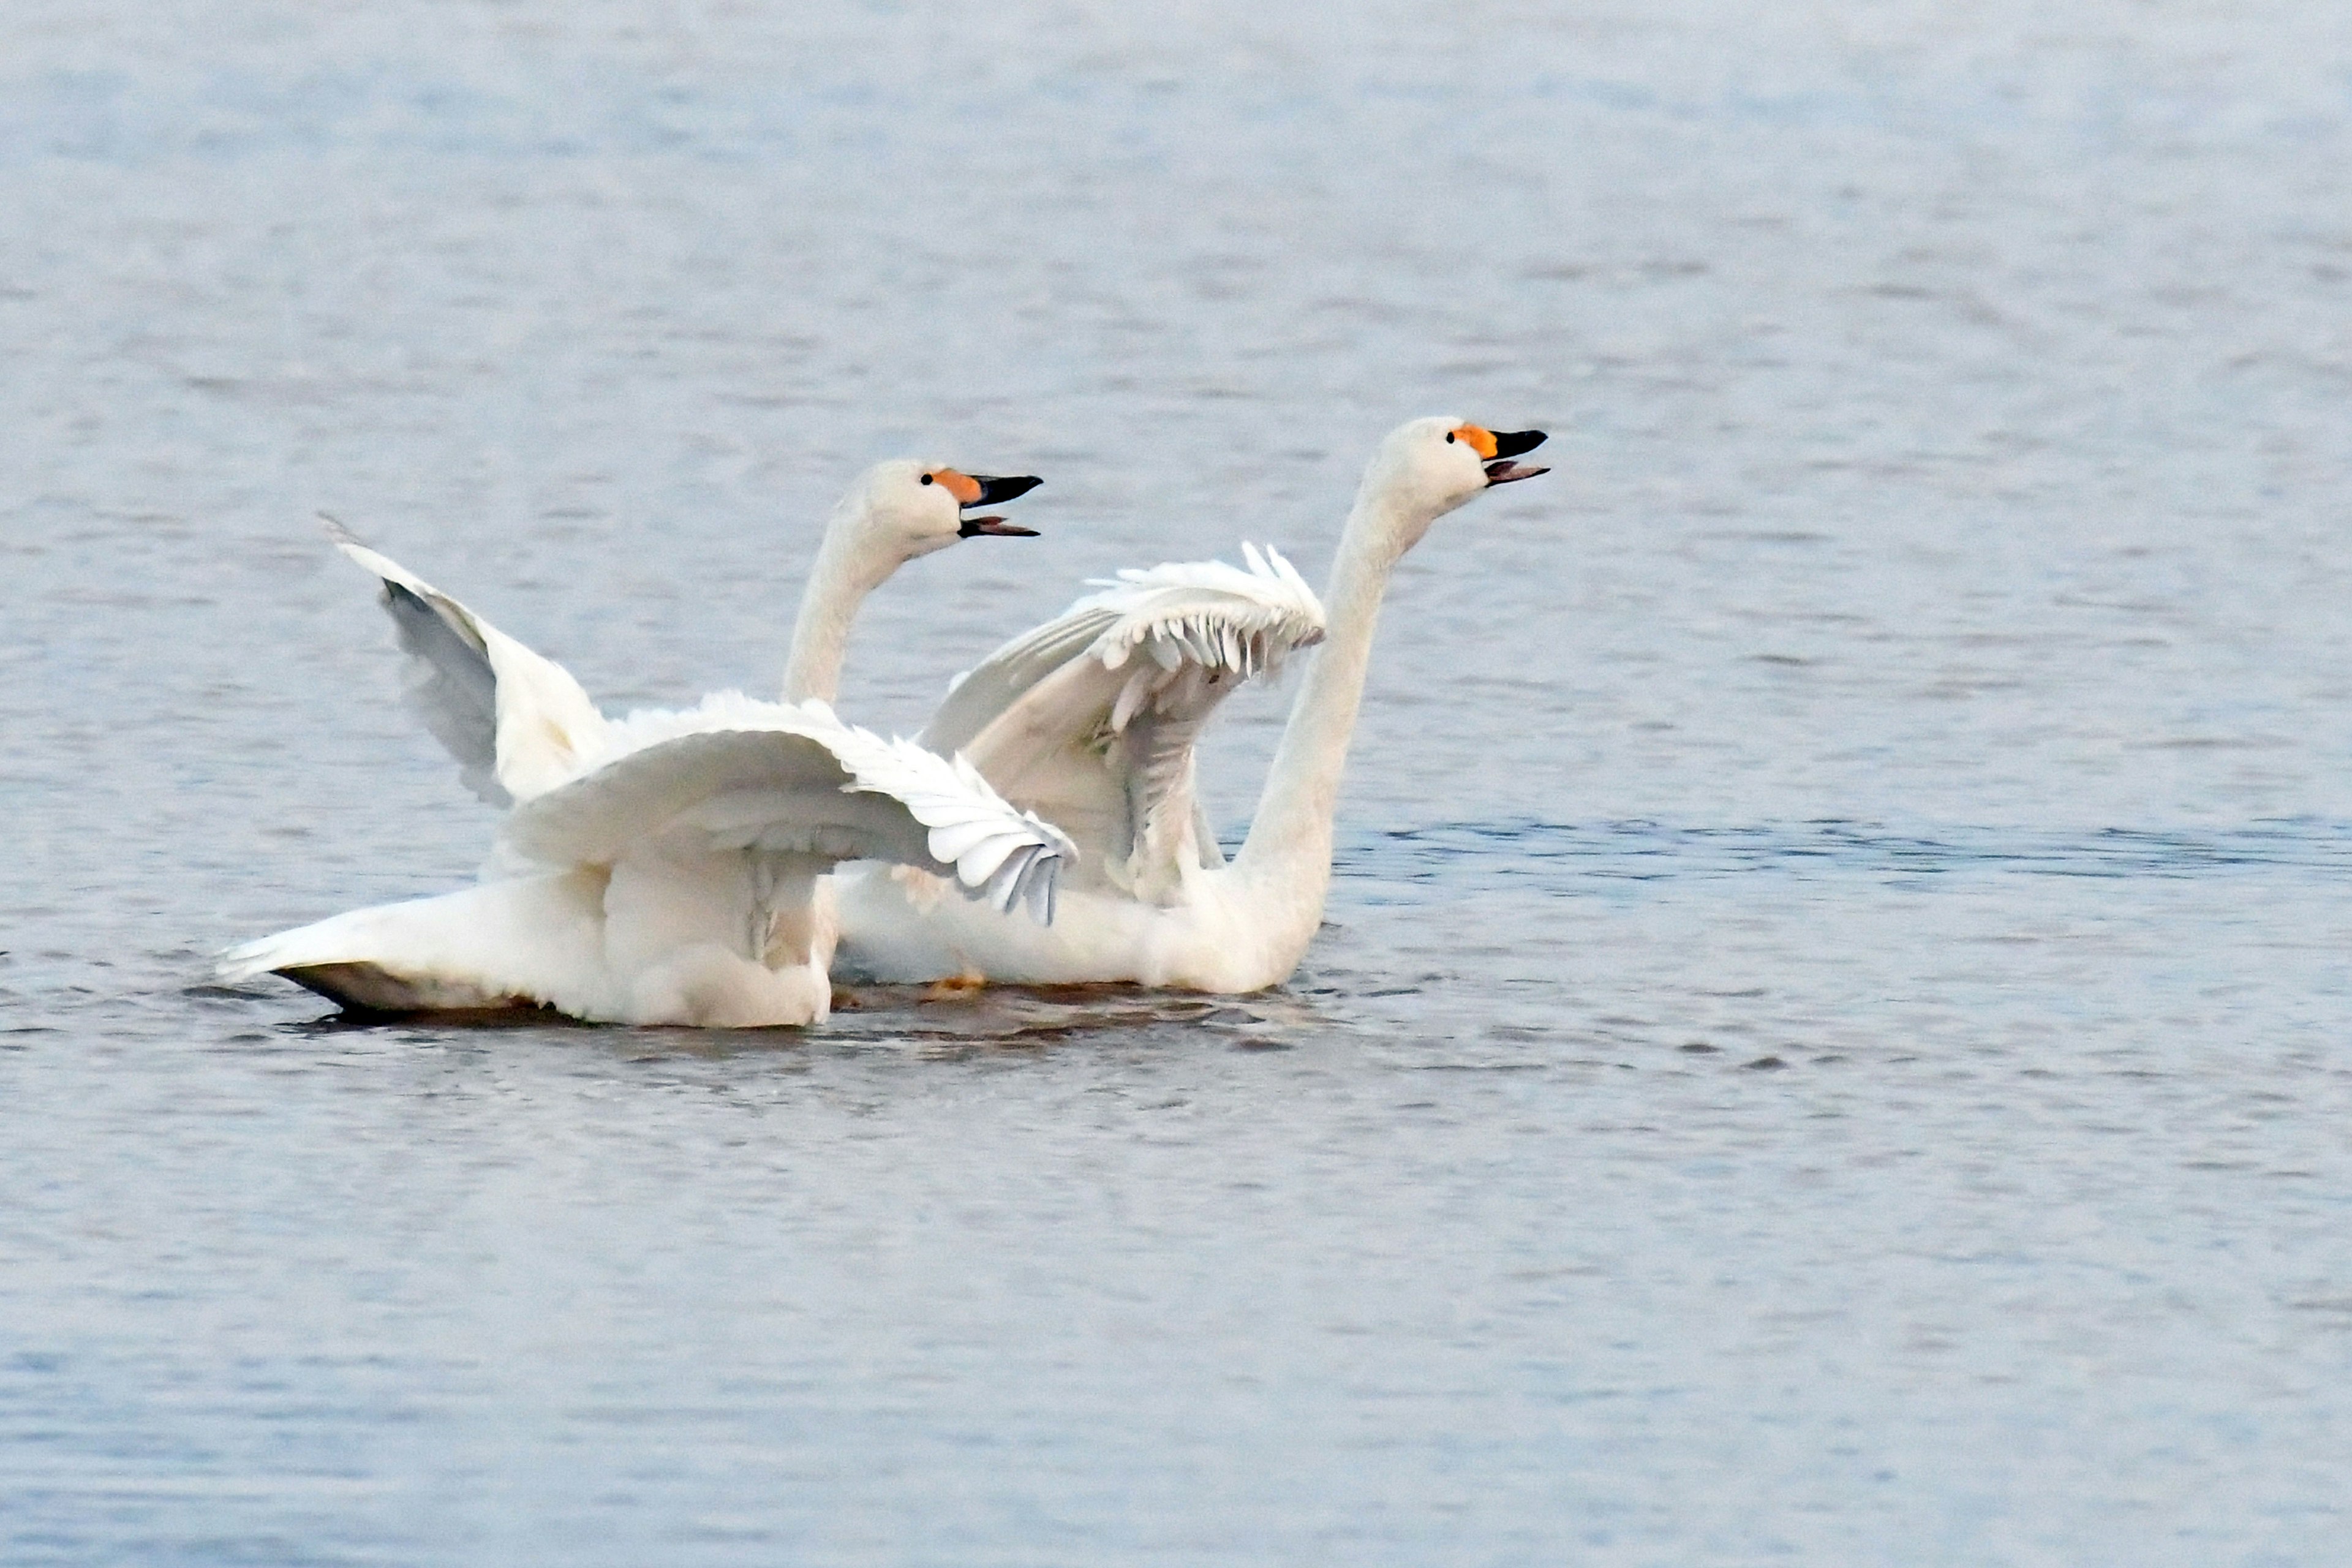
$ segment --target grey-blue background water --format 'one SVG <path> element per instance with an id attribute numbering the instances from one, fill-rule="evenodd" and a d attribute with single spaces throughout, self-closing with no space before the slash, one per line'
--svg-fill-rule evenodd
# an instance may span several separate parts
<path id="1" fill-rule="evenodd" d="M 2334 1563 L 2352 1550 L 2352 11 L 2299 3 L 1536 5 L 780 6 L 10 3 L 0 26 L 0 1557 L 11 1563 Z M 898 450 L 1046 478 L 1031 543 L 966 545 L 910 568 L 867 611 L 844 708 L 910 729 L 951 672 L 1108 569 L 1276 541 L 1319 578 L 1357 468 L 1381 430 L 1424 411 L 1553 429 L 1554 473 L 1448 518 L 1399 575 L 1352 767 L 1330 926 L 1292 986 L 1248 1000 L 879 994 L 809 1037 L 330 1026 L 290 987 L 208 988 L 208 955 L 233 939 L 467 878 L 489 823 L 397 703 L 387 627 L 310 519 L 326 509 L 571 666 L 613 707 L 772 683 L 817 520 L 858 466 Z M 1236 829 L 1283 710 L 1273 691 L 1242 701 L 1218 734 L 1209 793 Z"/>

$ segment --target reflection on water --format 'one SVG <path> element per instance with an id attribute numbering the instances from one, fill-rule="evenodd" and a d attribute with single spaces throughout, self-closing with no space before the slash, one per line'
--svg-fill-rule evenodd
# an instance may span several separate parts
<path id="1" fill-rule="evenodd" d="M 781 1029 L 716 1032 L 667 1027 L 632 1028 L 582 1023 L 543 1009 L 505 1008 L 425 1016 L 337 1011 L 278 1026 L 299 1037 L 326 1038 L 352 1031 L 391 1030 L 433 1039 L 477 1032 L 534 1032 L 548 1041 L 625 1036 L 626 1044 L 604 1047 L 632 1053 L 626 1059 L 649 1061 L 671 1051 L 720 1061 L 740 1053 L 799 1048 L 819 1041 L 828 1047 L 889 1047 L 911 1049 L 925 1059 L 953 1060 L 977 1051 L 1045 1048 L 1060 1043 L 1112 1038 L 1207 1049 L 1222 1042 L 1238 1049 L 1283 1049 L 1288 1037 L 1328 1031 L 1335 1024 L 1307 997 L 1284 991 L 1226 998 L 1160 992 L 1122 984 L 1017 987 L 949 982 L 922 986 L 836 985 L 833 1017 L 823 1030 Z M 194 984 L 182 991 L 192 1001 L 265 1004 L 288 1000 L 282 984 L 264 979 L 234 985 Z"/>
<path id="2" fill-rule="evenodd" d="M 1061 1043 L 1110 1037 L 1196 1049 L 1224 1046 L 1245 1049 L 1284 1048 L 1286 1038 L 1328 1029 L 1329 1024 L 1305 997 L 1285 994 L 1207 998 L 1148 991 L 1129 986 L 972 987 L 940 986 L 917 988 L 870 986 L 848 990 L 844 1015 L 826 1035 L 858 1042 L 909 1044 L 945 1060 L 962 1049 L 1045 1048 Z"/>
<path id="3" fill-rule="evenodd" d="M 23 0 L 0 12 L 0 1559 L 14 1563 L 2327 1563 L 2343 1555 L 2352 1380 L 2352 604 L 2347 9 L 1848 5 L 972 7 L 113 7 Z M 335 1019 L 291 986 L 211 984 L 210 955 L 234 940 L 471 877 L 491 821 L 404 712 L 373 589 L 314 533 L 325 509 L 571 668 L 612 708 L 772 687 L 817 520 L 864 463 L 910 449 L 984 471 L 1044 473 L 1032 541 L 918 562 L 871 602 L 851 655 L 844 712 L 911 731 L 955 670 L 1113 569 L 1274 541 L 1315 577 L 1372 441 L 1430 411 L 1553 430 L 1554 473 L 1444 519 L 1397 574 L 1350 772 L 1328 924 L 1290 987 L 1239 1000 L 1086 991 L 855 989 L 822 1031 L 748 1035 Z M 1221 719 L 1202 784 L 1230 842 L 1255 799 L 1288 692 L 1260 692 Z"/>

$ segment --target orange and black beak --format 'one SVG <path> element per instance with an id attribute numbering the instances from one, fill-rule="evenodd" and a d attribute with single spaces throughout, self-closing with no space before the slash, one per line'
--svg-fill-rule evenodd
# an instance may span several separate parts
<path id="1" fill-rule="evenodd" d="M 1012 500 L 1042 484 L 1042 479 L 1034 476 L 990 477 L 966 475 L 953 469 L 939 469 L 934 477 L 955 496 L 961 508 L 996 504 Z M 959 537 L 1035 537 L 1036 530 L 1008 524 L 1001 516 L 982 516 L 962 519 Z"/>
<path id="2" fill-rule="evenodd" d="M 1489 487 L 1531 478 L 1549 471 L 1548 468 L 1517 464 L 1509 460 L 1536 447 L 1549 438 L 1544 431 L 1491 432 L 1480 426 L 1465 425 L 1452 432 L 1453 438 L 1468 443 L 1483 460 Z"/>
<path id="3" fill-rule="evenodd" d="M 1520 465 L 1509 460 L 1539 446 L 1548 438 L 1546 431 L 1527 430 L 1517 432 L 1493 432 L 1494 449 L 1490 455 L 1494 460 L 1485 465 L 1490 487 L 1532 478 L 1549 471 L 1548 467 Z"/>

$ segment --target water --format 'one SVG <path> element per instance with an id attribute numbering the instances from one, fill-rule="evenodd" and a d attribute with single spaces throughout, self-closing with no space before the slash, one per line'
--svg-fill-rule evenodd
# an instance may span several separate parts
<path id="1" fill-rule="evenodd" d="M 0 17 L 0 1555 L 12 1563 L 2333 1563 L 2352 1533 L 2352 556 L 2342 542 L 2352 450 L 2352 12 L 2293 5 L 1746 7 L 1703 0 L 1573 7 L 1061 6 L 691 8 L 16 5 Z M 235 939 L 466 878 L 489 823 L 393 698 L 388 630 L 309 519 L 328 510 L 628 705 L 772 681 L 816 519 L 858 466 L 896 451 L 1045 476 L 1031 542 L 966 545 L 914 565 L 867 610 L 843 707 L 875 725 L 913 728 L 950 673 L 1109 569 L 1276 540 L 1319 577 L 1356 470 L 1381 431 L 1424 411 L 1552 429 L 1554 473 L 1446 519 L 1398 576 L 1351 771 L 1330 926 L 1289 988 L 1251 999 L 875 991 L 811 1037 L 339 1026 L 289 987 L 213 988 L 207 955 Z M 1219 731 L 1207 793 L 1229 829 L 1244 817 L 1287 694 L 1244 700 Z"/>

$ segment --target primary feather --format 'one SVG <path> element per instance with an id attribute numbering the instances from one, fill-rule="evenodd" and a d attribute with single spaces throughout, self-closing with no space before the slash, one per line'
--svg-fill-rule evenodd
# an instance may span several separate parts
<path id="1" fill-rule="evenodd" d="M 408 702 L 459 764 L 461 779 L 478 796 L 496 806 L 530 798 L 576 774 L 584 756 L 602 745 L 607 721 L 568 671 L 503 633 L 463 605 L 366 545 L 333 519 L 322 519 L 331 538 L 344 554 L 382 580 L 383 605 L 411 661 Z"/>

